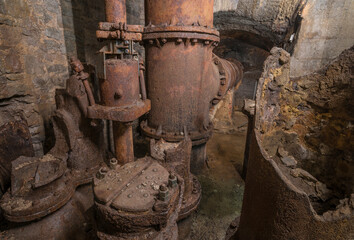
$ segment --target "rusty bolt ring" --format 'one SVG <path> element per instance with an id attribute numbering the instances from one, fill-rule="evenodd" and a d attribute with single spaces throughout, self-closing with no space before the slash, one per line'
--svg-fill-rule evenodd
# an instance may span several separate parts
<path id="1" fill-rule="evenodd" d="M 158 140 L 162 138 L 167 141 L 170 142 L 176 142 L 183 141 L 185 137 L 178 132 L 178 133 L 171 132 L 167 132 L 163 135 L 160 135 L 156 134 L 156 130 L 154 128 L 150 128 L 147 124 L 146 121 L 142 121 L 140 125 L 141 128 L 144 134 L 147 136 Z M 190 133 L 189 137 L 190 137 L 193 143 L 193 146 L 199 145 L 207 142 L 210 138 L 212 134 L 213 127 L 211 121 L 209 126 L 207 130 L 202 133 L 198 131 L 188 132 Z"/>
<path id="2" fill-rule="evenodd" d="M 143 41 L 153 40 L 158 39 L 193 39 L 199 41 L 199 40 L 208 41 L 212 42 L 214 46 L 215 45 L 220 41 L 220 37 L 206 33 L 200 33 L 184 32 L 180 31 L 182 32 L 166 32 L 148 33 L 144 33 L 143 36 Z"/>
<path id="3" fill-rule="evenodd" d="M 184 32 L 201 33 L 205 33 L 217 36 L 220 36 L 220 34 L 218 30 L 214 28 L 199 26 L 182 26 L 171 25 L 167 26 L 148 26 L 144 28 L 144 33 L 148 33 L 167 32 Z"/>

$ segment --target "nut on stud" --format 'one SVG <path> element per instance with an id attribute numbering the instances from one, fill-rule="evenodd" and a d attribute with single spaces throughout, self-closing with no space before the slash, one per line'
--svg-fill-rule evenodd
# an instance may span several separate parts
<path id="1" fill-rule="evenodd" d="M 160 185 L 158 199 L 159 197 L 159 200 L 163 201 L 167 201 L 169 196 L 169 192 L 168 189 L 165 184 L 161 184 L 163 185 Z"/>
<path id="2" fill-rule="evenodd" d="M 112 158 L 111 160 L 110 158 L 110 168 L 112 169 L 116 169 L 118 166 L 118 160 L 116 158 Z"/>
<path id="3" fill-rule="evenodd" d="M 172 172 L 169 176 L 168 183 L 169 187 L 173 188 L 177 186 L 177 178 Z"/>
<path id="4" fill-rule="evenodd" d="M 109 170 L 105 167 L 101 167 L 97 173 L 96 176 L 98 179 L 103 179 L 107 173 L 108 171 Z"/>

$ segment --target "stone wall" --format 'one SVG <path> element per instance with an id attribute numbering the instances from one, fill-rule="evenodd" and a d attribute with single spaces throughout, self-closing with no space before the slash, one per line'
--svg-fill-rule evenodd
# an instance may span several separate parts
<path id="1" fill-rule="evenodd" d="M 103 45 L 103 43 L 98 42 L 96 38 L 96 32 L 99 22 L 105 20 L 105 15 L 104 8 L 105 10 L 104 0 L 60 0 L 62 19 L 62 24 L 64 31 L 64 39 L 68 58 L 74 56 L 79 58 L 84 63 L 88 65 L 97 66 L 100 61 L 100 57 L 97 53 Z"/>
<path id="2" fill-rule="evenodd" d="M 354 1 L 350 0 L 309 0 L 302 13 L 302 17 L 303 19 L 291 63 L 291 77 L 298 77 L 303 76 L 323 68 L 339 55 L 342 51 L 349 48 L 354 45 L 354 29 L 353 25 L 354 7 Z"/>
<path id="3" fill-rule="evenodd" d="M 48 1 L 40 0 L 0 0 L 0 81 L 1 85 L 0 92 L 0 126 L 4 123 L 19 118 L 20 114 L 26 118 L 32 135 L 34 147 L 37 155 L 42 154 L 42 142 L 44 139 L 44 128 L 43 121 L 47 120 L 54 108 L 54 94 L 55 88 L 64 86 L 64 81 L 68 76 L 68 68 L 65 45 L 63 45 L 64 39 L 64 34 L 62 24 L 60 3 L 59 0 L 52 0 Z"/>
<path id="4" fill-rule="evenodd" d="M 217 28 L 222 31 L 242 31 L 257 34 L 270 40 L 275 44 L 281 44 L 296 19 L 297 12 L 301 9 L 304 0 L 215 0 L 214 7 L 215 16 L 214 19 L 214 23 Z"/>

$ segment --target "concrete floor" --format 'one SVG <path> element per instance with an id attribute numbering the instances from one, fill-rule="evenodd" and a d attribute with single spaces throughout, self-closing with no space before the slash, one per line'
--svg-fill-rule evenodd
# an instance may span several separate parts
<path id="1" fill-rule="evenodd" d="M 245 141 L 246 139 L 246 130 L 243 128 L 237 132 L 232 134 L 214 133 L 213 137 L 208 143 L 207 147 L 208 163 L 208 168 L 197 176 L 202 186 L 202 199 L 198 210 L 189 218 L 179 223 L 179 239 L 188 240 L 215 240 L 224 239 L 227 229 L 232 221 L 240 214 L 242 203 L 244 187 L 244 183 L 240 175 L 242 168 Z M 241 116 L 237 122 L 245 122 L 245 117 Z"/>

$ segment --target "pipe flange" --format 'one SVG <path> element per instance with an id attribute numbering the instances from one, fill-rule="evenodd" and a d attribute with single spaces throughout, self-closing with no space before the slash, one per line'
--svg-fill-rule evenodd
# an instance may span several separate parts
<path id="1" fill-rule="evenodd" d="M 238 62 L 231 62 L 227 60 L 218 57 L 217 55 L 213 54 L 213 63 L 217 66 L 219 73 L 219 78 L 220 82 L 219 89 L 217 94 L 213 99 L 211 104 L 215 105 L 226 95 L 227 91 L 235 86 L 239 86 L 243 77 L 242 65 Z"/>
<path id="2" fill-rule="evenodd" d="M 176 186 L 169 186 L 168 182 L 170 174 L 168 170 L 150 157 L 146 157 L 117 168 L 108 170 L 104 178 L 94 178 L 93 187 L 96 214 L 98 222 L 98 234 L 104 239 L 133 239 L 128 236 L 134 235 L 139 237 L 135 239 L 144 239 L 145 233 L 150 232 L 155 235 L 160 233 L 154 229 L 158 227 L 164 228 L 175 211 L 179 211 L 178 203 L 184 190 L 184 184 L 182 180 L 177 180 Z M 155 239 L 152 235 L 148 239 Z M 182 179 L 177 175 L 177 179 Z"/>
<path id="3" fill-rule="evenodd" d="M 214 28 L 203 27 L 199 26 L 182 26 L 171 25 L 167 26 L 148 26 L 144 28 L 144 33 L 146 34 L 150 33 L 169 32 L 185 32 L 198 33 L 214 35 L 218 37 L 220 36 L 220 35 L 219 31 Z"/>
<path id="4" fill-rule="evenodd" d="M 161 32 L 145 33 L 143 36 L 143 41 L 144 41 L 150 44 L 155 44 L 159 47 L 164 46 L 162 45 L 168 41 L 169 40 L 170 42 L 172 38 L 176 43 L 176 44 L 180 44 L 183 43 L 187 45 L 189 44 L 203 43 L 204 45 L 217 46 L 220 41 L 220 37 L 219 36 L 203 33 L 184 32 L 180 31 L 182 32 Z"/>
<path id="5" fill-rule="evenodd" d="M 165 131 L 160 127 L 156 129 L 149 126 L 148 125 L 146 120 L 141 122 L 140 127 L 142 130 L 143 134 L 151 138 L 158 140 L 162 138 L 163 139 L 168 142 L 179 142 L 184 140 L 185 139 L 185 135 L 184 131 L 178 132 L 169 132 Z M 192 141 L 193 145 L 199 145 L 207 142 L 210 138 L 212 134 L 213 129 L 213 125 L 210 121 L 209 125 L 204 127 L 202 131 L 192 131 L 188 132 L 188 136 Z"/>

